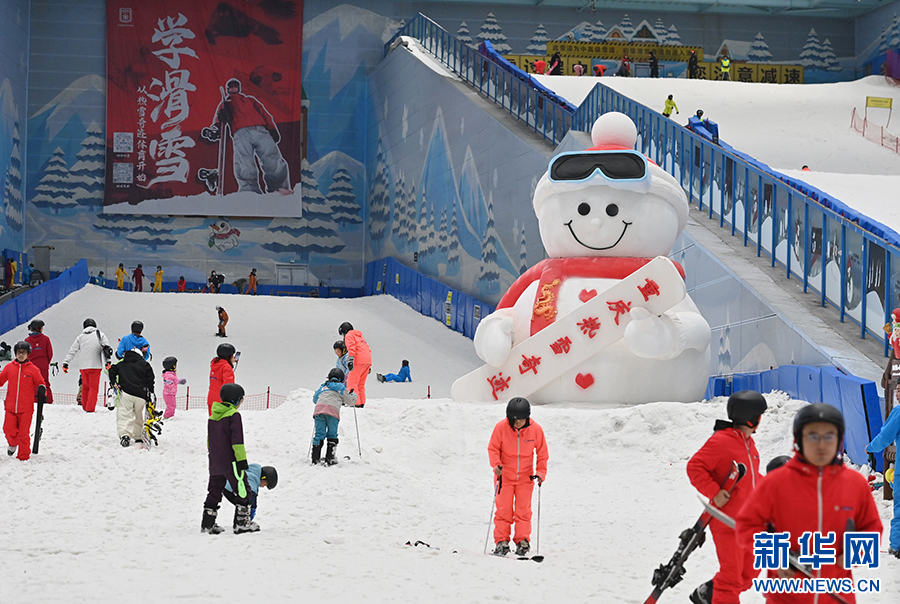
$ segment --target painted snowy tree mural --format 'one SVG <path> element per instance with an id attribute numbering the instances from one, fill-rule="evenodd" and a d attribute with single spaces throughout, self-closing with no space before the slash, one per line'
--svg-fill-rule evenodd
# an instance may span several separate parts
<path id="1" fill-rule="evenodd" d="M 518 273 L 520 275 L 524 273 L 528 269 L 527 258 L 527 252 L 525 230 L 525 223 L 515 218 L 513 229 L 514 236 L 518 239 L 517 243 L 519 244 Z"/>
<path id="2" fill-rule="evenodd" d="M 333 181 L 329 188 L 327 198 L 330 206 L 334 212 L 333 217 L 334 221 L 343 226 L 350 225 L 358 225 L 362 223 L 361 213 L 362 209 L 356 198 L 351 181 L 351 175 L 345 168 L 341 167 L 333 174 Z"/>
<path id="3" fill-rule="evenodd" d="M 663 21 L 659 17 L 653 27 L 655 35 L 657 36 L 658 43 L 661 45 L 665 44 L 667 39 L 668 33 Z"/>
<path id="4" fill-rule="evenodd" d="M 459 233 L 456 204 L 454 204 L 451 211 L 451 215 L 449 237 L 449 242 L 447 254 L 447 266 L 446 275 L 452 275 L 458 274 L 460 267 L 459 238 Z"/>
<path id="5" fill-rule="evenodd" d="M 488 196 L 487 215 L 487 226 L 482 243 L 482 249 L 481 264 L 477 283 L 477 287 L 484 297 L 489 298 L 499 293 L 500 289 L 499 277 L 500 278 L 497 247 L 498 235 L 494 225 L 492 192 Z"/>
<path id="6" fill-rule="evenodd" d="M 23 206 L 21 160 L 19 123 L 17 119 L 14 123 L 12 138 L 12 147 L 10 155 L 10 163 L 6 171 L 4 179 L 3 200 L 7 224 L 15 231 L 21 231 L 23 224 Z"/>
<path id="7" fill-rule="evenodd" d="M 369 227 L 373 250 L 377 253 L 381 250 L 385 237 L 390 208 L 390 196 L 389 185 L 390 181 L 383 143 L 379 140 L 376 159 L 376 171 L 372 191 L 370 196 Z"/>
<path id="8" fill-rule="evenodd" d="M 900 18 L 895 14 L 893 18 L 889 40 L 889 46 L 892 48 L 900 48 Z"/>
<path id="9" fill-rule="evenodd" d="M 408 226 L 406 235 L 407 243 L 407 251 L 412 252 L 418 251 L 417 226 L 417 201 L 415 192 L 416 190 L 414 183 L 410 183 L 406 196 L 407 200 L 406 205 L 407 224 Z"/>
<path id="10" fill-rule="evenodd" d="M 682 46 L 683 44 L 680 36 L 678 33 L 676 26 L 673 23 L 669 28 L 666 36 L 666 40 L 665 44 L 668 46 Z"/>
<path id="11" fill-rule="evenodd" d="M 328 201 L 318 188 L 318 182 L 306 158 L 301 161 L 301 191 L 303 202 L 303 217 L 299 219 L 293 218 L 274 218 L 268 225 L 266 232 L 260 237 L 259 245 L 264 249 L 278 253 L 288 252 L 298 255 L 302 262 L 308 262 L 312 254 L 328 255 L 340 252 L 345 246 L 344 242 L 338 237 Z"/>
<path id="12" fill-rule="evenodd" d="M 591 42 L 601 42 L 606 38 L 607 30 L 602 21 L 598 20 L 596 24 L 594 24 L 593 29 L 592 35 Z"/>
<path id="13" fill-rule="evenodd" d="M 97 230 L 111 233 L 115 236 L 121 236 L 133 244 L 144 246 L 151 250 L 157 250 L 161 246 L 173 246 L 178 242 L 172 234 L 175 227 L 175 219 L 167 216 L 146 216 L 136 217 L 129 215 L 104 214 L 100 213 L 94 221 L 91 227 Z M 202 223 L 202 219 L 181 219 L 177 226 L 181 229 L 198 226 Z"/>
<path id="14" fill-rule="evenodd" d="M 507 43 L 507 37 L 503 34 L 496 18 L 493 13 L 489 13 L 482 26 L 478 35 L 478 39 L 484 41 L 489 41 L 497 52 L 503 54 L 511 52 L 512 48 Z"/>
<path id="15" fill-rule="evenodd" d="M 633 37 L 635 33 L 635 29 L 633 24 L 628 14 L 625 14 L 622 21 L 618 26 L 621 31 L 625 37 L 629 40 Z"/>
<path id="16" fill-rule="evenodd" d="M 475 46 L 473 39 L 471 37 L 469 29 L 466 22 L 462 21 L 456 35 L 459 40 L 464 43 L 471 47 Z"/>
<path id="17" fill-rule="evenodd" d="M 528 54 L 537 55 L 546 55 L 546 44 L 549 39 L 547 32 L 543 24 L 539 24 L 531 38 L 530 43 L 526 49 Z"/>
<path id="18" fill-rule="evenodd" d="M 90 206 L 102 206 L 105 180 L 105 144 L 102 131 L 96 122 L 92 122 L 87 130 L 87 136 L 81 143 L 81 149 L 76 155 L 76 163 L 69 169 L 70 180 L 74 186 L 74 199 L 79 205 Z"/>
<path id="19" fill-rule="evenodd" d="M 815 29 L 811 29 L 808 36 L 806 43 L 800 55 L 800 63 L 807 68 L 826 70 L 827 66 L 824 54 L 824 50 L 819 40 Z"/>
<path id="20" fill-rule="evenodd" d="M 429 237 L 428 214 L 426 200 L 424 192 L 418 220 L 418 234 L 417 249 L 419 255 L 418 260 L 421 272 L 427 272 L 423 269 L 423 265 L 427 258 L 428 254 L 427 245 Z"/>
<path id="21" fill-rule="evenodd" d="M 438 241 L 438 246 L 441 256 L 446 257 L 449 249 L 448 244 L 447 221 L 446 207 L 441 212 Z"/>
<path id="22" fill-rule="evenodd" d="M 769 50 L 769 46 L 765 41 L 761 31 L 755 37 L 748 53 L 748 60 L 757 63 L 767 63 L 772 60 L 773 56 Z"/>
<path id="23" fill-rule="evenodd" d="M 36 195 L 30 200 L 36 207 L 52 209 L 55 214 L 61 210 L 75 208 L 78 204 L 74 197 L 74 191 L 75 187 L 72 182 L 67 164 L 64 158 L 65 153 L 61 148 L 57 147 L 44 170 L 37 187 L 35 187 Z"/>
<path id="24" fill-rule="evenodd" d="M 830 39 L 826 39 L 823 43 L 823 59 L 826 65 L 826 70 L 836 72 L 843 70 L 837 59 L 831 44 Z"/>
<path id="25" fill-rule="evenodd" d="M 403 173 L 399 170 L 395 186 L 394 206 L 391 218 L 392 226 L 391 237 L 395 247 L 399 253 L 406 250 L 406 237 L 408 230 L 407 207 L 407 199 Z"/>

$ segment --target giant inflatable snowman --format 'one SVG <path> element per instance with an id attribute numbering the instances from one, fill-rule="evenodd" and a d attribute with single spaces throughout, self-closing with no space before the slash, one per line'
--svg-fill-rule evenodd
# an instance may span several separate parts
<path id="1" fill-rule="evenodd" d="M 477 354 L 488 365 L 456 381 L 451 392 L 456 399 L 505 400 L 510 392 L 528 397 L 532 402 L 581 401 L 602 404 L 631 404 L 658 401 L 701 401 L 709 377 L 710 327 L 684 289 L 682 269 L 666 258 L 653 258 L 669 254 L 688 217 L 688 200 L 675 178 L 634 150 L 637 134 L 633 121 L 622 113 L 606 113 L 592 127 L 593 148 L 579 153 L 564 153 L 552 158 L 549 170 L 537 184 L 532 202 L 548 258 L 525 272 L 502 298 L 496 311 L 481 320 L 474 339 Z M 531 391 L 510 388 L 510 379 L 550 369 L 557 356 L 572 356 L 557 377 Z M 661 288 L 679 295 L 656 309 L 643 303 L 658 293 L 665 276 L 642 273 L 650 271 L 651 267 L 668 269 L 669 284 Z M 549 335 L 565 317 L 583 330 Z M 594 324 L 610 341 L 590 349 L 595 331 L 586 329 Z M 602 315 L 594 310 L 607 308 L 616 314 Z M 527 347 L 531 341 L 540 342 L 542 347 Z M 574 340 L 584 338 L 585 347 Z"/>

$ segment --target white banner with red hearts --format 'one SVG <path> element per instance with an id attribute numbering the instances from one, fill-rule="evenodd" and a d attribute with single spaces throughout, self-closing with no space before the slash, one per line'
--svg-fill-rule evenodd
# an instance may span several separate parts
<path id="1" fill-rule="evenodd" d="M 660 315 L 682 301 L 686 295 L 685 284 L 675 264 L 666 257 L 660 256 L 599 294 L 588 299 L 585 303 L 512 348 L 508 361 L 497 367 L 485 365 L 456 380 L 451 388 L 451 396 L 456 400 L 491 401 L 506 401 L 514 397 L 527 397 L 624 337 L 625 328 L 631 320 L 630 309 L 641 307 L 656 315 Z M 595 382 L 591 373 L 578 373 L 574 379 L 579 388 L 586 389 Z"/>

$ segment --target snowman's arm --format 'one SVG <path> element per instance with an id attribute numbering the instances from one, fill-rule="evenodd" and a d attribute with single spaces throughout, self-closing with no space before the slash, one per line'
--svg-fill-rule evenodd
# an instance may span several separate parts
<path id="1" fill-rule="evenodd" d="M 670 311 L 665 314 L 672 316 L 673 322 L 677 325 L 678 339 L 683 344 L 679 353 L 686 349 L 693 349 L 701 351 L 705 350 L 710 344 L 711 330 L 709 325 L 700 313 L 692 310 L 678 311 Z"/>
<path id="2" fill-rule="evenodd" d="M 711 331 L 708 324 L 700 313 L 690 309 L 680 310 L 670 310 L 658 316 L 638 307 L 631 310 L 631 320 L 625 331 L 624 338 L 626 345 L 631 352 L 639 357 L 662 360 L 669 360 L 678 356 L 687 349 L 705 350 L 709 345 Z"/>
<path id="3" fill-rule="evenodd" d="M 480 321 L 476 329 L 474 340 L 476 354 L 489 365 L 496 367 L 501 366 L 508 358 L 511 350 L 515 343 L 514 326 L 514 308 L 500 308 Z"/>

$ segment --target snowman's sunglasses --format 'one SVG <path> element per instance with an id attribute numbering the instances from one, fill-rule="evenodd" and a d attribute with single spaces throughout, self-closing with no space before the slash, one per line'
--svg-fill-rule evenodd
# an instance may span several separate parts
<path id="1" fill-rule="evenodd" d="M 640 181 L 646 179 L 648 174 L 647 160 L 642 154 L 635 151 L 611 151 L 597 150 L 589 151 L 564 153 L 552 158 L 549 169 L 549 180 L 556 182 L 579 182 L 591 179 L 599 171 L 606 179 L 616 181 Z"/>

